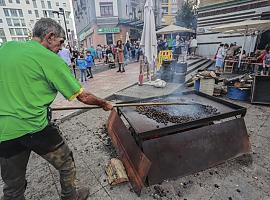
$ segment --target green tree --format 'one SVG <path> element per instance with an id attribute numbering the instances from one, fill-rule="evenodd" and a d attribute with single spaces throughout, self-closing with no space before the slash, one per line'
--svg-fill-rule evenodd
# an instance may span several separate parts
<path id="1" fill-rule="evenodd" d="M 193 6 L 191 3 L 185 2 L 184 2 L 180 10 L 178 10 L 176 17 L 176 24 L 180 26 L 189 28 L 196 29 L 196 17 L 194 13 Z"/>

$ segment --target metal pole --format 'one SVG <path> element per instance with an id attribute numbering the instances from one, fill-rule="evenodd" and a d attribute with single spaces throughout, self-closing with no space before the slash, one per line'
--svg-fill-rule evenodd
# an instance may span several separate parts
<path id="1" fill-rule="evenodd" d="M 244 39 L 241 51 L 239 58 L 238 69 L 240 69 L 241 65 L 241 63 L 243 52 L 245 46 L 247 33 L 248 33 L 248 28 L 247 26 L 244 34 Z"/>
<path id="2" fill-rule="evenodd" d="M 64 20 L 65 27 L 67 39 L 69 44 L 69 39 L 67 25 L 66 23 L 65 12 L 63 8 L 59 8 L 59 11 L 62 12 L 62 13 Z"/>
<path id="3" fill-rule="evenodd" d="M 180 103 L 182 102 L 146 102 L 144 103 L 124 103 L 114 104 L 113 106 L 114 108 L 123 107 L 129 107 L 146 106 L 164 106 L 177 105 L 181 106 L 181 105 L 185 106 L 189 106 L 198 105 L 202 106 L 203 104 L 198 103 L 194 102 Z M 94 109 L 99 109 L 103 107 L 97 106 L 77 106 L 75 107 L 67 107 L 51 108 L 52 111 L 72 110 L 81 109 L 85 109 L 89 110 Z"/>

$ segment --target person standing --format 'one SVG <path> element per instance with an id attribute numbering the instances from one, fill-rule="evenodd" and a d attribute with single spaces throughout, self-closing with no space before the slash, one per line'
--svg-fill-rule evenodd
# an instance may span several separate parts
<path id="1" fill-rule="evenodd" d="M 96 49 L 97 55 L 98 60 L 99 58 L 99 62 L 101 62 L 102 56 L 102 48 L 100 44 L 99 44 Z"/>
<path id="2" fill-rule="evenodd" d="M 95 60 L 97 56 L 97 51 L 96 50 L 92 45 L 91 47 L 86 50 L 89 51 L 90 51 L 92 56 L 93 56 L 93 63 L 95 66 Z"/>
<path id="3" fill-rule="evenodd" d="M 267 46 L 263 52 L 257 57 L 257 62 L 259 63 L 259 67 L 257 71 L 259 71 L 256 73 L 261 74 L 263 70 L 264 71 L 265 71 L 264 68 L 264 59 L 267 54 L 269 54 L 269 46 Z"/>
<path id="4" fill-rule="evenodd" d="M 43 18 L 35 23 L 33 30 L 33 37 L 31 41 L 23 42 L 15 41 L 7 42 L 0 47 L 0 80 L 5 83 L 0 85 L 0 91 L 4 98 L 0 98 L 0 160 L 1 176 L 4 184 L 3 191 L 3 200 L 25 200 L 24 193 L 27 186 L 26 175 L 27 164 L 32 150 L 47 161 L 58 170 L 60 176 L 61 192 L 61 200 L 86 200 L 89 195 L 89 189 L 85 187 L 76 189 L 76 170 L 72 152 L 63 138 L 62 134 L 55 124 L 50 122 L 48 118 L 48 107 L 54 100 L 59 92 L 69 101 L 77 99 L 85 104 L 92 105 L 97 105 L 107 111 L 113 109 L 112 104 L 84 90 L 80 84 L 74 77 L 65 62 L 57 55 L 65 39 L 65 31 L 57 22 L 49 18 Z"/>
<path id="5" fill-rule="evenodd" d="M 190 44 L 191 51 L 191 55 L 194 56 L 196 52 L 197 46 L 197 39 L 196 38 L 192 38 Z"/>
<path id="6" fill-rule="evenodd" d="M 75 49 L 74 49 L 71 51 L 72 55 L 71 60 L 71 64 L 73 71 L 74 77 L 77 78 L 76 71 L 76 59 L 78 58 L 78 54 L 79 54 L 77 50 Z"/>
<path id="7" fill-rule="evenodd" d="M 268 75 L 269 77 L 270 73 L 270 59 L 269 46 L 266 50 L 267 54 L 265 55 L 263 59 L 263 63 L 264 75 Z"/>
<path id="8" fill-rule="evenodd" d="M 118 40 L 116 46 L 116 56 L 119 67 L 118 71 L 116 72 L 125 72 L 124 65 L 124 45 L 123 45 L 121 40 Z"/>
<path id="9" fill-rule="evenodd" d="M 221 43 L 218 49 L 215 57 L 216 61 L 215 67 L 216 67 L 218 72 L 223 72 L 224 62 L 224 60 L 226 56 L 226 50 L 228 49 L 229 45 L 227 44 L 224 45 L 222 44 Z"/>
<path id="10" fill-rule="evenodd" d="M 81 83 L 82 82 L 87 81 L 86 75 L 88 64 L 86 60 L 85 61 L 84 57 L 82 53 L 79 58 L 78 58 L 76 62 L 77 66 L 80 70 Z"/>
<path id="11" fill-rule="evenodd" d="M 64 45 L 64 43 L 62 48 L 58 53 L 58 54 L 65 62 L 70 68 L 71 66 L 71 55 L 68 44 L 66 49 Z"/>
<path id="12" fill-rule="evenodd" d="M 87 51 L 86 58 L 87 64 L 87 68 L 86 73 L 87 71 L 87 77 L 93 78 L 92 69 L 91 71 L 93 64 L 93 56 L 92 56 L 90 51 Z"/>

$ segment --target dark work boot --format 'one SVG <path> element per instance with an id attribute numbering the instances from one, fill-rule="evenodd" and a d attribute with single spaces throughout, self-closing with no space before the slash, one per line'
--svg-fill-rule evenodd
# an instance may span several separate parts
<path id="1" fill-rule="evenodd" d="M 85 187 L 81 187 L 81 188 L 77 190 L 77 195 L 78 193 L 77 200 L 86 200 L 88 198 L 89 194 L 89 189 Z"/>

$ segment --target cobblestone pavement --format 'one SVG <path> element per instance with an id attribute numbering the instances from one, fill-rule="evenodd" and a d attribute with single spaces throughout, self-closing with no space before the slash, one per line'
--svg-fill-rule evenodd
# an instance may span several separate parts
<path id="1" fill-rule="evenodd" d="M 138 81 L 139 71 L 139 64 L 137 63 L 132 63 L 127 66 L 126 67 L 126 72 L 124 73 L 119 73 L 115 72 L 119 69 L 116 68 L 105 70 L 102 72 L 98 73 L 94 75 L 94 78 L 90 79 L 86 82 L 83 82 L 82 85 L 85 90 L 90 92 L 99 97 L 104 98 L 113 94 L 118 91 L 135 83 Z M 56 98 L 52 105 L 52 107 L 58 107 L 79 106 L 83 106 L 85 105 L 77 100 L 70 102 L 65 99 L 64 98 L 60 93 Z M 54 119 L 61 119 L 77 111 L 72 110 L 70 111 L 63 111 L 55 113 L 54 114 Z M 103 68 L 107 68 L 103 65 L 102 69 Z M 98 68 L 99 66 L 95 67 Z"/>
<path id="2" fill-rule="evenodd" d="M 74 153 L 77 170 L 78 184 L 90 187 L 91 194 L 88 200 L 137 200 L 142 199 L 146 200 L 155 199 L 165 200 L 169 199 L 176 200 L 251 200 L 270 200 L 270 153 L 269 149 L 270 145 L 270 107 L 247 104 L 249 103 L 233 102 L 248 108 L 245 118 L 246 124 L 252 145 L 252 163 L 248 162 L 246 158 L 235 159 L 224 163 L 216 167 L 186 177 L 165 181 L 159 185 L 143 188 L 140 198 L 133 192 L 129 183 L 119 185 L 112 187 L 108 185 L 104 171 L 105 166 L 111 157 L 115 156 L 109 140 L 106 134 L 105 124 L 109 113 L 101 110 L 96 110 L 88 111 L 64 121 L 60 126 L 64 136 Z M 28 186 L 26 192 L 26 199 L 37 200 L 58 200 L 60 190 L 57 172 L 45 161 L 37 155 L 33 153 L 29 161 L 27 173 Z M 110 80 L 119 79 L 122 81 L 129 79 L 129 85 L 137 80 L 137 72 L 131 69 L 136 65 L 131 65 L 127 68 L 130 73 L 122 74 L 116 73 L 110 76 Z M 97 78 L 96 84 L 100 84 L 104 83 L 103 89 L 107 87 L 107 90 L 113 90 L 112 83 L 107 84 L 107 71 L 99 74 L 100 77 L 104 77 L 104 81 L 99 82 Z M 105 97 L 107 93 L 103 93 L 92 85 L 88 87 L 94 92 L 99 92 L 101 97 Z M 57 99 L 54 105 L 64 105 L 68 105 L 69 101 L 61 104 L 62 99 Z M 2 187 L 3 185 L 0 181 L 0 197 L 2 194 Z M 136 87 L 134 85 L 134 91 L 138 91 Z M 122 88 L 127 87 L 125 82 Z M 116 91 L 120 89 L 117 85 Z M 131 93 L 133 89 L 128 89 Z"/>

